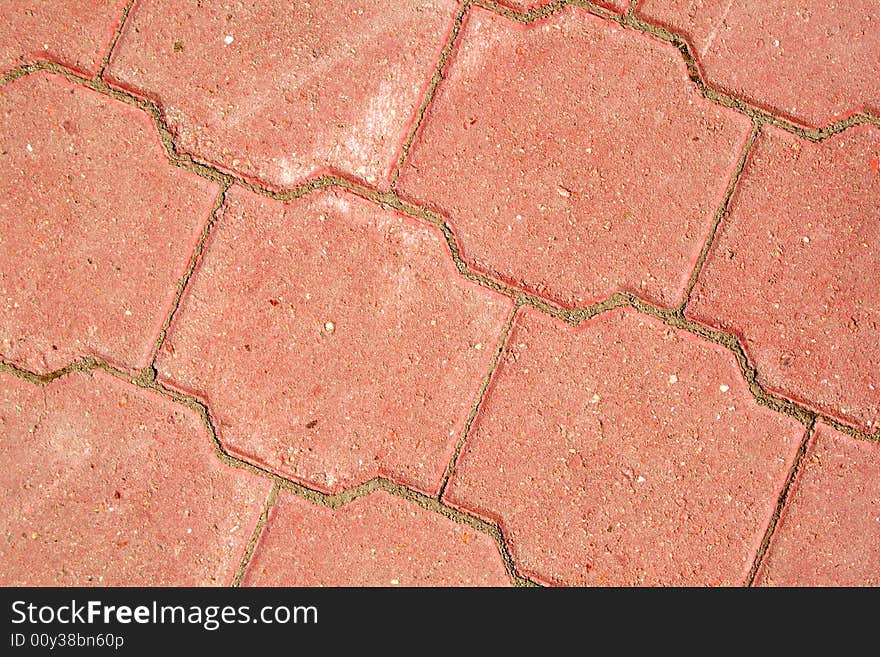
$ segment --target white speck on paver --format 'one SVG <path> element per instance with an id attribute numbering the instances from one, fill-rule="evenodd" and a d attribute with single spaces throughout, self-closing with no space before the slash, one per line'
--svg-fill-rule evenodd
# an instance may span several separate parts
<path id="1" fill-rule="evenodd" d="M 668 381 L 670 384 L 674 384 L 678 382 L 678 378 L 676 374 L 672 374 L 668 376 Z"/>
<path id="2" fill-rule="evenodd" d="M 335 329 L 335 325 L 333 322 L 329 321 L 324 324 L 324 329 L 328 334 L 332 334 L 333 333 Z"/>
<path id="3" fill-rule="evenodd" d="M 227 46 L 228 45 L 232 44 L 234 40 L 234 36 L 228 35 L 224 37 L 224 42 Z"/>
<path id="4" fill-rule="evenodd" d="M 599 402 L 600 400 L 600 396 L 596 393 L 595 392 L 591 399 L 591 403 L 595 404 Z"/>
<path id="5" fill-rule="evenodd" d="M 26 147 L 27 151 L 32 153 L 33 152 L 33 148 L 31 144 L 27 144 Z"/>
<path id="6" fill-rule="evenodd" d="M 482 343 L 478 343 L 474 345 L 474 349 L 477 350 L 481 350 L 483 347 Z"/>
<path id="7" fill-rule="evenodd" d="M 125 316 L 131 316 L 132 314 L 133 313 L 129 310 L 125 310 L 124 312 Z"/>
<path id="8" fill-rule="evenodd" d="M 399 580 L 397 579 L 391 579 L 390 582 L 393 585 L 399 585 Z"/>
<path id="9" fill-rule="evenodd" d="M 565 187 L 559 186 L 557 188 L 557 192 L 561 197 L 566 198 L 570 198 L 571 194 L 570 190 L 566 189 Z"/>
<path id="10" fill-rule="evenodd" d="M 780 45 L 780 41 L 779 39 L 775 39 L 773 42 L 773 46 L 778 48 Z"/>
<path id="11" fill-rule="evenodd" d="M 642 483 L 646 481 L 645 477 L 640 475 L 637 478 L 637 482 L 640 483 Z"/>
<path id="12" fill-rule="evenodd" d="M 809 243 L 810 241 L 809 237 L 805 236 L 803 238 L 803 242 L 805 243 Z"/>
<path id="13" fill-rule="evenodd" d="M 726 393 L 729 389 L 729 386 L 725 384 L 721 384 L 719 387 L 719 390 L 724 393 L 725 391 Z"/>

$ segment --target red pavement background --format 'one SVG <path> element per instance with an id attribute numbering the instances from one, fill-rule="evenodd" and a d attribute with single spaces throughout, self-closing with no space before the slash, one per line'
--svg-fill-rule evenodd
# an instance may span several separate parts
<path id="1" fill-rule="evenodd" d="M 880 35 L 875 2 L 676 0 L 538 2 L 429 0 L 252 4 L 232 9 L 192 0 L 4 2 L 0 46 L 0 481 L 0 584 L 43 585 L 878 585 L 880 578 Z"/>

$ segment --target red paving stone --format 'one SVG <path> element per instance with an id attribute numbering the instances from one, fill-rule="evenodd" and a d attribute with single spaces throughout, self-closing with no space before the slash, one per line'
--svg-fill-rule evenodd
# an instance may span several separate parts
<path id="1" fill-rule="evenodd" d="M 457 272 L 439 231 L 342 191 L 316 192 L 286 205 L 234 189 L 156 365 L 162 380 L 206 398 L 214 412 L 223 444 L 237 454 L 327 492 L 337 492 L 380 474 L 435 494 L 513 306 L 510 300 L 466 281 Z"/>
<path id="2" fill-rule="evenodd" d="M 40 2 L 5 2 L 1 4 L 3 19 L 0 23 L 0 75 L 16 67 L 41 61 L 49 61 L 64 64 L 81 73 L 92 75 L 97 74 L 105 54 L 119 25 L 126 0 L 101 0 L 84 3 L 79 0 L 53 0 Z"/>
<path id="3" fill-rule="evenodd" d="M 504 563 L 494 540 L 490 537 L 390 494 L 380 491 L 358 499 L 336 510 L 318 506 L 284 492 L 271 512 L 269 522 L 256 549 L 243 583 L 253 586 L 509 586 Z"/>
<path id="4" fill-rule="evenodd" d="M 285 5 L 266 0 L 234 6 L 213 6 L 190 0 L 141 0 L 134 8 L 113 57 L 108 76 L 116 83 L 159 102 L 181 148 L 204 160 L 278 187 L 289 187 L 320 173 L 337 170 L 386 187 L 450 32 L 458 4 L 455 0 L 364 0 L 355 4 L 325 0 Z"/>
<path id="5" fill-rule="evenodd" d="M 878 111 L 880 36 L 876 3 L 642 0 L 636 12 L 647 24 L 622 18 L 629 0 L 556 8 L 546 0 L 502 0 L 482 6 L 451 0 L 215 4 L 189 0 L 136 0 L 122 30 L 123 0 L 85 5 L 60 2 L 9 6 L 0 29 L 0 483 L 0 584 L 227 584 L 278 585 L 505 585 L 513 583 L 737 585 L 749 582 L 756 563 L 758 584 L 878 585 L 880 410 L 880 286 L 880 127 L 837 125 L 834 137 L 807 142 L 789 122 L 821 127 L 864 109 Z M 753 123 L 746 112 L 705 98 L 677 47 L 651 34 L 659 24 L 684 35 L 708 85 L 770 112 L 736 180 Z M 581 308 L 623 290 L 654 306 L 603 311 L 574 328 L 542 302 Z M 377 490 L 332 509 L 309 502 L 317 494 L 341 494 L 380 475 L 399 495 Z M 282 491 L 265 524 L 258 523 L 278 475 L 311 489 L 300 497 Z M 230 185 L 191 276 L 188 270 L 225 178 Z M 511 286 L 538 296 L 520 310 L 500 359 L 496 356 L 518 293 Z M 30 382 L 90 356 L 94 373 L 73 371 L 42 387 Z M 401 201 L 441 213 L 445 229 L 400 213 Z M 754 368 L 745 378 L 730 342 L 693 322 L 736 336 Z M 333 173 L 293 201 L 272 200 L 273 193 Z M 673 329 L 654 317 L 684 305 L 689 330 Z M 207 171 L 181 156 L 171 165 L 160 132 Z M 510 10 L 549 13 L 527 25 L 510 17 Z M 802 452 L 809 413 L 818 413 L 816 436 Z M 507 283 L 503 295 L 467 269 Z M 688 286 L 702 251 L 708 253 L 691 295 Z M 473 527 L 502 529 L 506 547 Z M 734 180 L 728 212 L 713 226 Z M 158 127 L 144 98 L 160 108 Z M 193 409 L 203 402 L 212 427 Z M 442 79 L 433 80 L 448 45 Z"/>
<path id="6" fill-rule="evenodd" d="M 820 127 L 864 109 L 878 110 L 880 103 L 880 5 L 874 0 L 854 0 L 833 3 L 780 0 L 770 3 L 758 0 L 640 0 L 637 15 L 685 34 L 702 69 L 710 84 L 810 126 Z"/>
<path id="7" fill-rule="evenodd" d="M 759 574 L 759 583 L 763 585 L 791 586 L 880 586 L 880 492 L 880 444 L 853 439 L 824 425 L 820 425 L 798 477 L 771 544 L 767 559 Z"/>
<path id="8" fill-rule="evenodd" d="M 567 8 L 548 20 L 527 26 L 475 8 L 463 30 L 460 44 L 403 169 L 399 185 L 402 194 L 447 213 L 468 261 L 479 269 L 569 306 L 585 305 L 625 289 L 668 307 L 678 304 L 751 128 L 749 119 L 705 100 L 689 80 L 680 52 L 672 47 L 574 8 Z"/>
<path id="9" fill-rule="evenodd" d="M 155 392 L 135 387 L 105 373 L 66 375 L 44 389 L 0 372 L 0 453 L 3 463 L 21 465 L 0 469 L 4 502 L 0 522 L 1 585 L 135 585 L 228 585 L 235 574 L 272 484 L 248 472 L 226 467 L 218 461 L 199 415 Z"/>
<path id="10" fill-rule="evenodd" d="M 805 430 L 801 423 L 755 404 L 731 352 L 630 310 L 613 310 L 577 329 L 527 308 L 519 313 L 490 393 L 472 429 L 446 497 L 452 504 L 500 523 L 518 568 L 543 582 L 574 585 L 734 585 L 744 583 Z"/>
<path id="11" fill-rule="evenodd" d="M 185 272 L 199 233 L 209 218 L 218 187 L 186 171 L 169 166 L 151 118 L 140 111 L 50 73 L 37 73 L 9 84 L 0 91 L 0 161 L 5 174 L 0 176 L 0 352 L 4 360 L 43 374 L 58 369 L 83 356 L 100 356 L 124 367 L 139 368 L 146 366 L 162 325 L 173 303 L 176 282 Z"/>
<path id="12" fill-rule="evenodd" d="M 880 295 L 877 273 L 880 251 L 880 179 L 877 164 L 880 153 L 880 129 L 856 127 L 816 145 L 775 128 L 766 128 L 754 147 L 733 199 L 730 215 L 723 223 L 686 313 L 692 318 L 742 335 L 747 353 L 758 368 L 760 382 L 770 389 L 821 411 L 873 430 L 880 419 Z"/>

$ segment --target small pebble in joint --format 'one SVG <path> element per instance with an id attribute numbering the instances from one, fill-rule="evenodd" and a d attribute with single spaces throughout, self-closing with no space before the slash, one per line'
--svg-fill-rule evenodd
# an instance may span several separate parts
<path id="1" fill-rule="evenodd" d="M 234 36 L 228 35 L 224 37 L 224 42 L 227 46 L 228 45 L 232 44 L 234 40 Z"/>
<path id="2" fill-rule="evenodd" d="M 330 321 L 329 321 L 324 324 L 323 328 L 327 334 L 332 334 L 335 330 L 335 326 L 334 322 Z"/>

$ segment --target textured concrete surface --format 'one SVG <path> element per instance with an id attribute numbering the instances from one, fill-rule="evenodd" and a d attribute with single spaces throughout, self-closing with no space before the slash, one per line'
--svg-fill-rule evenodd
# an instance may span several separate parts
<path id="1" fill-rule="evenodd" d="M 162 381 L 205 398 L 214 410 L 221 442 L 237 455 L 332 494 L 381 474 L 435 495 L 512 308 L 511 300 L 464 280 L 455 270 L 439 231 L 345 192 L 319 191 L 284 205 L 244 191 L 231 192 L 208 247 L 209 256 L 194 277 L 156 364 Z"/>
<path id="2" fill-rule="evenodd" d="M 792 586 L 880 586 L 880 556 L 876 548 L 880 541 L 880 485 L 877 474 L 880 463 L 880 446 L 855 440 L 821 424 L 807 454 L 805 464 L 794 487 L 791 504 L 784 511 L 771 553 L 760 574 L 759 581 L 762 585 Z"/>
<path id="3" fill-rule="evenodd" d="M 263 537 L 249 567 L 244 583 L 253 586 L 498 586 L 510 585 L 497 545 L 487 536 L 384 492 L 376 492 L 336 510 L 318 507 L 295 496 L 285 494 L 273 508 Z"/>
<path id="4" fill-rule="evenodd" d="M 880 17 L 880 6 L 873 0 L 852 0 L 837 3 L 807 2 L 791 0 L 732 2 L 728 0 L 640 0 L 637 7 L 638 15 L 679 32 L 686 36 L 709 83 L 810 127 L 819 127 L 847 117 L 863 109 L 880 110 L 880 31 L 876 28 Z"/>
<path id="5" fill-rule="evenodd" d="M 186 0 L 0 3 L 0 456 L 2 584 L 126 584 L 262 585 L 877 585 L 880 334 L 880 148 L 878 16 L 876 2 L 680 0 L 429 0 L 220 4 Z"/>

